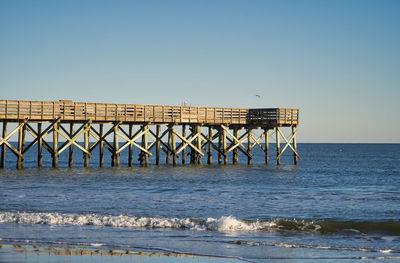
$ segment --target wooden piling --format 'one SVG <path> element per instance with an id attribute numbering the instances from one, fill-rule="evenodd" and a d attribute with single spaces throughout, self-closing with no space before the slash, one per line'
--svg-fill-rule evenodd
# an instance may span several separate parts
<path id="1" fill-rule="evenodd" d="M 182 156 L 182 164 L 185 164 L 186 162 L 186 151 L 185 147 L 182 151 L 181 158 Z M 186 126 L 184 123 L 182 126 L 182 135 L 185 139 L 186 137 Z"/>
<path id="2" fill-rule="evenodd" d="M 26 137 L 25 129 L 25 125 L 23 125 L 19 127 L 18 136 L 18 154 L 19 152 L 17 163 L 17 168 L 19 169 L 23 168 L 24 157 L 23 150 L 25 142 L 25 135 Z"/>
<path id="3" fill-rule="evenodd" d="M 1 146 L 2 151 L 1 152 L 1 165 L 0 163 L 1 168 L 4 168 L 5 166 L 5 162 L 6 158 L 5 153 L 6 155 L 6 145 L 4 142 Z M 5 120 L 3 121 L 2 134 L 2 138 L 5 139 L 7 135 L 7 121 Z"/>
<path id="4" fill-rule="evenodd" d="M 237 146 L 234 150 L 233 148 L 233 162 L 231 162 L 235 165 L 239 164 L 238 163 L 238 158 L 239 156 L 238 149 Z M 236 139 L 239 139 L 239 131 L 237 127 L 234 127 L 233 132 L 234 132 L 233 134 Z"/>
<path id="5" fill-rule="evenodd" d="M 190 148 L 190 162 L 191 164 L 195 164 L 196 158 L 196 151 L 192 148 Z M 196 132 L 196 126 L 191 126 L 191 130 L 193 134 L 195 130 Z M 197 144 L 195 139 L 195 145 Z"/>
<path id="6" fill-rule="evenodd" d="M 132 167 L 133 163 L 133 145 L 131 144 L 129 144 L 129 148 L 128 165 L 130 167 Z M 132 139 L 133 131 L 133 124 L 130 123 L 129 126 L 129 139 Z"/>
<path id="7" fill-rule="evenodd" d="M 222 131 L 223 148 L 224 164 L 227 165 L 228 163 L 227 145 L 226 131 L 224 128 Z"/>
<path id="8" fill-rule="evenodd" d="M 277 159 L 277 165 L 280 165 L 280 139 L 279 128 L 277 127 L 275 128 L 276 138 L 276 152 L 277 156 L 276 161 Z"/>
<path id="9" fill-rule="evenodd" d="M 251 165 L 252 163 L 252 130 L 250 127 L 248 130 L 248 141 L 247 139 L 248 145 L 247 149 L 248 155 L 248 165 Z"/>
<path id="10" fill-rule="evenodd" d="M 161 128 L 160 125 L 156 125 L 156 141 L 157 139 L 156 146 L 156 165 L 159 165 L 160 163 L 160 144 L 161 146 L 160 139 L 160 132 Z"/>
<path id="11" fill-rule="evenodd" d="M 87 123 L 84 128 L 87 129 L 84 134 L 84 149 L 89 152 L 89 139 L 90 123 Z M 90 157 L 88 153 L 84 152 L 84 167 L 88 167 L 89 165 L 89 159 Z"/>
<path id="12" fill-rule="evenodd" d="M 202 143 L 201 138 L 199 135 L 196 139 L 196 145 L 197 147 L 201 152 L 202 148 Z M 198 164 L 202 164 L 202 156 L 198 153 L 196 153 L 197 163 Z M 196 132 L 197 134 L 201 134 L 201 127 L 200 125 L 196 125 Z"/>
<path id="13" fill-rule="evenodd" d="M 208 140 L 209 138 L 208 147 L 208 158 L 207 162 L 210 166 L 212 163 L 212 148 L 213 134 L 213 130 L 212 126 L 209 126 L 208 129 Z"/>
<path id="14" fill-rule="evenodd" d="M 69 148 L 69 167 L 72 168 L 73 166 L 73 150 L 74 148 L 72 143 Z M 70 129 L 69 136 L 71 139 L 74 133 L 74 124 L 72 121 L 70 124 Z"/>
<path id="15" fill-rule="evenodd" d="M 99 166 L 102 167 L 104 166 L 104 148 L 103 131 L 103 124 L 99 124 L 99 134 L 100 140 L 99 147 Z"/>
<path id="16" fill-rule="evenodd" d="M 119 152 L 118 154 L 119 149 L 118 136 L 119 125 L 118 124 L 114 126 L 114 132 L 113 149 L 114 147 L 113 156 L 113 162 L 112 166 L 115 167 L 119 167 L 120 164 L 119 159 Z"/>
<path id="17" fill-rule="evenodd" d="M 268 129 L 264 129 L 265 146 L 265 150 L 264 148 L 265 154 L 265 164 L 268 165 L 269 163 L 269 133 Z"/>
<path id="18" fill-rule="evenodd" d="M 38 123 L 37 126 L 37 133 L 39 137 L 38 140 L 37 157 L 38 167 L 42 167 L 43 163 L 42 154 L 43 141 L 42 134 L 42 123 Z"/>
<path id="19" fill-rule="evenodd" d="M 142 142 L 143 144 L 142 146 L 147 152 L 148 148 L 148 140 L 147 135 L 148 129 L 149 129 L 147 125 L 145 125 L 144 127 L 143 125 L 143 130 L 146 131 L 142 136 Z M 147 167 L 149 166 L 149 157 L 148 153 L 144 152 L 144 166 Z"/>
<path id="20" fill-rule="evenodd" d="M 222 154 L 223 148 L 222 143 L 223 145 L 223 138 L 222 140 L 223 135 L 222 134 L 222 129 L 223 131 L 222 127 L 217 128 L 219 129 L 218 138 L 218 164 L 222 164 Z"/>
<path id="21" fill-rule="evenodd" d="M 171 126 L 169 124 L 168 126 L 168 148 L 166 154 L 166 164 L 170 164 L 171 153 L 172 143 L 172 137 L 173 135 L 171 130 Z"/>
<path id="22" fill-rule="evenodd" d="M 297 150 L 296 133 L 296 127 L 294 126 L 292 126 L 292 132 L 293 140 L 293 144 L 294 152 L 293 150 L 294 164 L 297 165 L 298 163 L 298 158 L 296 152 L 297 154 Z"/>
<path id="23" fill-rule="evenodd" d="M 173 165 L 176 166 L 177 166 L 177 156 L 176 151 L 175 134 L 172 132 L 174 131 L 174 127 L 172 125 L 171 130 L 172 134 L 171 135 L 171 146 L 172 146 L 171 148 L 173 156 Z"/>
<path id="24" fill-rule="evenodd" d="M 54 124 L 53 131 L 53 160 L 52 165 L 54 168 L 58 168 L 58 133 L 57 131 L 59 127 L 59 122 L 57 122 Z"/>

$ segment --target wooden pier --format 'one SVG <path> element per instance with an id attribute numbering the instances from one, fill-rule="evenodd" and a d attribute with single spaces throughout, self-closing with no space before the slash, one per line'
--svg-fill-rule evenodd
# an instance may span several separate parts
<path id="1" fill-rule="evenodd" d="M 6 147 L 17 157 L 17 168 L 23 168 L 25 153 L 37 143 L 37 164 L 40 168 L 43 164 L 42 150 L 44 149 L 52 155 L 52 167 L 58 167 L 58 157 L 68 150 L 69 154 L 68 166 L 73 167 L 73 150 L 80 150 L 83 154 L 85 167 L 89 166 L 90 158 L 95 148 L 99 149 L 99 166 L 104 167 L 104 148 L 109 151 L 112 157 L 111 166 L 120 166 L 120 152 L 128 147 L 128 165 L 133 166 L 133 147 L 140 149 L 138 160 L 142 166 L 149 166 L 149 158 L 154 157 L 150 151 L 155 147 L 155 164 L 160 165 L 160 152 L 164 151 L 167 164 L 178 165 L 179 156 L 182 164 L 186 163 L 187 149 L 191 164 L 202 164 L 203 158 L 207 154 L 207 164 L 213 164 L 213 151 L 218 153 L 218 164 L 228 164 L 228 153 L 232 151 L 232 164 L 238 164 L 239 152 L 247 156 L 248 164 L 252 163 L 252 149 L 259 146 L 265 153 L 265 163 L 269 164 L 269 138 L 274 134 L 276 145 L 276 163 L 280 165 L 282 153 L 289 148 L 293 153 L 294 165 L 300 157 L 297 151 L 296 136 L 296 128 L 299 123 L 299 109 L 270 108 L 254 109 L 176 106 L 96 103 L 76 102 L 63 100 L 57 101 L 38 101 L 0 100 L 0 122 L 2 122 L 2 133 L 0 138 L 1 156 L 0 167 L 5 167 L 6 159 Z M 18 142 L 15 148 L 9 141 L 12 136 L 18 136 Z M 17 127 L 8 132 L 7 123 L 16 123 Z M 290 129 L 290 136 L 285 137 L 282 128 Z M 255 136 L 253 130 L 262 129 L 261 136 Z M 27 132 L 34 138 L 31 142 L 26 142 Z M 280 138 L 284 140 L 284 147 L 281 148 Z M 82 146 L 77 140 L 83 137 Z M 66 140 L 59 142 L 60 136 Z"/>

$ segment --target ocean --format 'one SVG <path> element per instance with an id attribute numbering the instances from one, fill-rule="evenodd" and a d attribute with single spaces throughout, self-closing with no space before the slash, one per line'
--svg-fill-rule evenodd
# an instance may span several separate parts
<path id="1" fill-rule="evenodd" d="M 274 145 L 270 144 L 271 165 L 265 165 L 263 151 L 254 149 L 253 165 L 248 166 L 244 155 L 240 153 L 239 165 L 180 165 L 176 167 L 168 165 L 140 167 L 136 160 L 134 167 L 127 167 L 127 153 L 121 155 L 121 168 L 98 168 L 97 154 L 93 155 L 90 161 L 91 168 L 83 168 L 82 154 L 75 149 L 75 168 L 67 168 L 67 152 L 60 157 L 58 169 L 52 169 L 50 155 L 44 155 L 44 164 L 47 168 L 36 168 L 36 151 L 30 150 L 25 157 L 25 169 L 15 170 L 15 158 L 8 149 L 7 168 L 0 170 L 0 244 L 8 244 L 80 247 L 94 247 L 108 249 L 128 249 L 134 251 L 161 252 L 171 252 L 232 258 L 249 262 L 309 262 L 314 259 L 323 262 L 353 262 L 359 260 L 366 262 L 400 262 L 400 144 L 297 144 L 302 158 L 297 166 L 293 165 L 293 157 L 288 151 L 282 159 L 282 165 L 276 166 L 274 160 Z"/>

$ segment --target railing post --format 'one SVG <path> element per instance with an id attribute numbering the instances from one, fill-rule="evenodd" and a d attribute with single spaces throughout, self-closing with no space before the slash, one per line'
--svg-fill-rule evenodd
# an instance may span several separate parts
<path id="1" fill-rule="evenodd" d="M 5 109 L 5 119 L 7 119 L 8 115 L 8 100 L 6 100 Z"/>

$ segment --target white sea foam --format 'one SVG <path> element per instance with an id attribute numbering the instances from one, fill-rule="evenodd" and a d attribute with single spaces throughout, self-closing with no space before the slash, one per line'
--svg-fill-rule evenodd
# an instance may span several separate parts
<path id="1" fill-rule="evenodd" d="M 139 217 L 123 215 L 115 216 L 110 215 L 88 214 L 71 214 L 49 213 L 34 213 L 20 212 L 16 213 L 10 212 L 2 212 L 0 215 L 0 223 L 35 224 L 58 225 L 71 225 L 82 226 L 86 225 L 103 226 L 116 227 L 139 228 L 159 228 L 186 229 L 200 231 L 209 230 L 223 232 L 239 232 L 262 231 L 270 231 L 278 225 L 273 221 L 247 221 L 239 220 L 231 216 L 223 217 L 218 219 L 212 218 L 205 220 L 198 220 L 186 218 L 182 219 L 176 218 L 144 217 Z"/>

